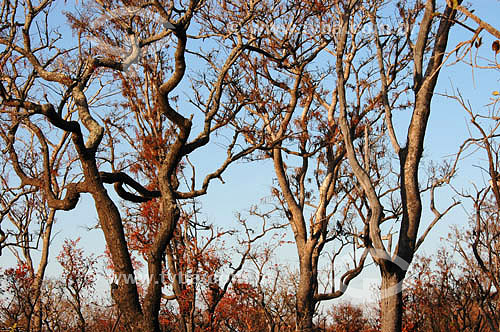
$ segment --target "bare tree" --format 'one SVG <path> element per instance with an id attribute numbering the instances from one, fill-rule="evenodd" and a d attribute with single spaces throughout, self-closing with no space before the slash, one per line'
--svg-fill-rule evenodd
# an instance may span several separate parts
<path id="1" fill-rule="evenodd" d="M 5 231 L 1 230 L 0 255 L 3 248 L 9 248 L 20 264 L 27 267 L 31 279 L 29 296 L 25 300 L 31 309 L 26 312 L 25 322 L 27 330 L 41 331 L 42 322 L 41 300 L 42 285 L 48 263 L 54 225 L 58 208 L 50 208 L 40 190 L 34 186 L 19 186 L 18 181 L 11 173 L 11 169 L 7 168 L 9 153 L 1 157 L 6 159 L 0 176 L 3 191 L 0 201 L 1 210 L 0 225 L 3 225 Z M 17 155 L 21 159 L 17 161 L 25 165 L 28 173 L 33 178 L 42 178 L 45 170 L 34 162 L 38 155 L 37 147 L 42 147 L 41 153 L 45 160 L 50 160 L 52 172 L 66 172 L 60 179 L 53 179 L 54 197 L 61 197 L 67 178 L 68 173 L 62 169 L 64 162 L 71 166 L 71 160 L 67 160 L 65 153 L 68 148 L 68 135 L 64 136 L 57 142 L 51 142 L 43 137 L 39 126 L 25 122 L 17 124 L 25 129 L 25 138 L 19 146 L 23 152 Z M 1 127 L 0 135 L 8 145 L 10 140 L 7 128 Z M 37 250 L 41 250 L 37 268 L 33 253 Z M 47 145 L 53 146 L 53 150 L 49 156 Z M 33 82 L 28 82 L 24 88 L 28 88 Z M 7 145 L 3 147 L 7 151 L 11 148 Z"/>
<path id="2" fill-rule="evenodd" d="M 212 2 L 198 1 L 137 2 L 125 17 L 119 13 L 124 9 L 130 9 L 130 2 L 99 1 L 82 12 L 67 15 L 77 36 L 74 40 L 62 43 L 62 37 L 54 25 L 57 8 L 54 1 L 46 0 L 36 3 L 3 1 L 0 43 L 3 47 L 1 85 L 3 138 L 6 145 L 10 164 L 23 187 L 30 186 L 42 191 L 49 209 L 73 210 L 84 192 L 92 196 L 115 270 L 118 276 L 134 276 L 134 271 L 119 209 L 108 192 L 105 184 L 113 184 L 120 198 L 138 203 L 158 198 L 160 202 L 161 222 L 147 256 L 148 273 L 151 277 L 142 304 L 135 284 L 122 279 L 111 287 L 112 296 L 123 314 L 123 318 L 133 331 L 160 331 L 158 316 L 162 294 L 162 277 L 164 254 L 180 216 L 179 200 L 190 199 L 206 193 L 210 182 L 220 177 L 229 164 L 256 148 L 245 149 L 235 145 L 240 135 L 237 131 L 228 145 L 226 157 L 213 172 L 205 176 L 200 186 L 196 188 L 193 173 L 193 187 L 181 187 L 177 172 L 189 154 L 207 145 L 214 132 L 226 126 L 241 109 L 242 102 L 224 98 L 223 93 L 235 62 L 248 48 L 250 41 L 239 32 L 214 30 L 209 24 L 203 25 L 198 36 L 192 36 L 187 33 L 193 20 L 205 23 L 204 15 L 216 15 Z M 111 138 L 105 136 L 106 130 L 119 116 L 128 117 L 139 133 L 144 128 L 150 129 L 150 141 L 158 143 L 157 188 L 148 189 L 126 173 L 130 163 L 117 164 Z M 188 49 L 188 40 L 204 41 L 205 51 L 199 54 L 210 73 L 202 81 L 206 94 L 198 94 L 198 86 L 193 87 L 192 97 L 202 129 L 195 135 L 192 131 L 194 118 L 185 111 L 186 105 L 174 106 L 178 98 L 174 93 L 188 73 L 186 54 L 197 53 Z M 34 177 L 20 157 L 19 144 L 25 136 L 20 128 L 29 128 L 37 136 L 41 157 L 29 161 L 40 165 L 40 176 Z M 50 154 L 56 147 L 49 143 L 52 137 L 71 138 L 71 145 L 66 152 L 65 160 L 77 160 L 77 167 L 65 163 L 66 171 L 56 172 Z M 122 103 L 111 104 L 111 97 L 116 97 L 116 81 L 138 61 L 137 75 L 118 87 L 126 97 Z M 114 47 L 130 43 L 129 52 L 125 54 L 107 53 L 88 42 L 87 37 L 96 37 Z M 155 54 L 157 67 L 149 67 L 148 57 L 138 58 L 148 46 L 163 41 L 163 50 Z M 234 15 L 230 11 L 224 15 L 238 18 L 241 24 L 252 19 L 254 13 L 250 5 L 243 14 Z M 151 84 L 134 100 L 133 90 L 142 84 Z M 101 17 L 112 17 L 100 27 L 88 23 L 97 21 Z M 69 176 L 64 187 L 57 189 L 57 180 Z M 224 48 L 225 52 L 217 52 L 213 45 Z M 148 15 L 141 14 L 137 9 L 147 10 Z M 53 128 L 55 133 L 50 133 L 44 128 Z M 56 191 L 64 194 L 58 198 Z"/>
<path id="3" fill-rule="evenodd" d="M 334 41 L 329 31 L 323 26 L 334 26 L 338 19 L 338 3 L 334 1 L 319 3 L 311 1 L 291 2 L 284 6 L 279 0 L 259 3 L 262 13 L 257 24 L 244 28 L 248 36 L 262 35 L 262 42 L 256 42 L 250 45 L 254 52 L 240 60 L 241 78 L 232 85 L 230 92 L 252 102 L 245 106 L 248 116 L 236 125 L 245 136 L 246 141 L 258 147 L 259 151 L 253 158 L 270 160 L 273 166 L 275 178 L 269 202 L 270 211 L 256 213 L 262 215 L 279 212 L 279 216 L 287 220 L 293 232 L 299 264 L 298 281 L 296 299 L 296 331 L 312 331 L 314 327 L 313 320 L 319 302 L 340 297 L 345 291 L 350 281 L 360 273 L 368 252 L 356 253 L 359 242 L 355 237 L 366 228 L 364 224 L 359 231 L 354 224 L 355 202 L 362 194 L 355 189 L 345 157 L 345 147 L 336 120 L 336 97 L 330 103 L 324 100 L 327 93 L 326 79 L 333 69 L 328 65 L 323 67 L 323 56 Z M 321 287 L 318 274 L 322 252 L 333 250 L 326 246 L 344 240 L 353 245 L 336 248 L 354 250 L 353 262 L 340 278 L 333 278 L 327 290 Z M 357 138 L 364 136 L 363 112 L 349 128 Z M 333 276 L 338 268 L 332 260 L 330 272 Z"/>
<path id="4" fill-rule="evenodd" d="M 464 261 L 467 267 L 467 275 L 475 293 L 475 297 L 479 302 L 478 306 L 482 316 L 492 331 L 498 330 L 500 321 L 498 314 L 500 279 L 498 272 L 500 260 L 499 226 L 500 196 L 499 190 L 500 186 L 499 175 L 500 162 L 499 158 L 500 146 L 498 142 L 500 122 L 498 103 L 498 97 L 494 96 L 489 105 L 483 110 L 477 112 L 458 90 L 454 95 L 449 97 L 457 102 L 466 113 L 470 123 L 469 131 L 471 135 L 461 146 L 456 157 L 468 160 L 462 156 L 468 154 L 474 157 L 481 156 L 475 160 L 485 160 L 485 165 L 479 164 L 473 165 L 482 171 L 484 180 L 482 184 L 475 182 L 472 189 L 457 191 L 466 203 L 471 204 L 468 213 L 470 220 L 470 226 L 465 232 L 456 230 L 454 234 L 456 249 Z"/>
<path id="5" fill-rule="evenodd" d="M 434 90 L 445 56 L 449 33 L 457 11 L 448 6 L 438 15 L 435 1 L 430 0 L 423 3 L 419 1 L 412 3 L 398 3 L 396 8 L 407 29 L 405 34 L 381 33 L 377 15 L 384 5 L 378 1 L 361 2 L 357 1 L 349 1 L 344 3 L 337 40 L 336 55 L 337 80 L 336 84 L 340 113 L 339 121 L 345 143 L 347 157 L 355 175 L 367 197 L 369 209 L 369 243 L 372 257 L 379 267 L 382 279 L 381 290 L 381 328 L 384 332 L 401 331 L 402 303 L 401 284 L 405 276 L 407 267 L 428 232 L 427 230 L 419 240 L 418 234 L 422 213 L 422 189 L 419 185 L 419 169 Z M 346 95 L 346 87 L 351 70 L 350 66 L 353 55 L 348 46 L 356 41 L 350 33 L 353 24 L 350 18 L 361 6 L 371 21 L 374 32 L 372 43 L 379 66 L 380 106 L 384 131 L 389 138 L 399 163 L 399 191 L 401 196 L 402 214 L 396 248 L 392 249 L 390 235 L 387 249 L 383 241 L 381 225 L 384 221 L 384 203 L 378 195 L 375 182 L 367 167 L 363 167 L 361 158 L 353 143 L 353 137 L 349 124 L 351 120 Z M 406 89 L 405 84 L 398 80 L 404 72 L 403 68 L 413 65 L 413 76 L 412 89 L 414 98 L 409 105 L 413 110 L 404 145 L 400 145 L 391 116 L 397 107 L 395 100 L 401 95 L 395 87 Z M 446 171 L 443 177 L 435 179 L 430 187 L 431 201 L 431 210 L 435 213 L 435 218 L 430 225 L 434 225 L 454 204 L 441 213 L 435 208 L 434 197 L 434 189 L 450 179 L 453 172 L 453 168 Z M 416 21 L 420 20 L 417 38 L 413 40 L 410 33 Z M 438 24 L 437 30 L 433 29 Z"/>

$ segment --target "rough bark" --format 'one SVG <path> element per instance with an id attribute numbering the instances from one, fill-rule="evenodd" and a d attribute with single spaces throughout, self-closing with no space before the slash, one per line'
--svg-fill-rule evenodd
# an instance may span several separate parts
<path id="1" fill-rule="evenodd" d="M 388 332 L 399 332 L 402 328 L 402 322 L 401 318 L 403 313 L 402 284 L 402 279 L 398 273 L 381 271 L 381 275 L 382 279 L 381 284 L 381 301 L 380 305 L 381 315 L 381 331 Z"/>
<path id="2" fill-rule="evenodd" d="M 308 332 L 314 331 L 313 319 L 315 310 L 315 304 L 314 295 L 316 287 L 315 288 L 315 283 L 317 283 L 317 277 L 314 272 L 310 260 L 304 255 L 301 256 L 300 266 L 299 283 L 296 296 L 297 297 L 296 304 L 296 330 L 297 332 L 301 331 Z"/>
<path id="3" fill-rule="evenodd" d="M 116 206 L 109 196 L 102 184 L 97 184 L 97 189 L 92 194 L 99 219 L 110 253 L 115 269 L 116 274 L 122 276 L 117 285 L 112 284 L 112 296 L 123 313 L 123 317 L 132 328 L 133 331 L 148 331 L 155 332 L 160 331 L 158 327 L 155 328 L 152 319 L 148 324 L 144 324 L 136 286 L 135 284 L 126 282 L 127 278 L 122 277 L 134 275 L 132 264 L 128 250 L 121 222 L 121 217 Z"/>

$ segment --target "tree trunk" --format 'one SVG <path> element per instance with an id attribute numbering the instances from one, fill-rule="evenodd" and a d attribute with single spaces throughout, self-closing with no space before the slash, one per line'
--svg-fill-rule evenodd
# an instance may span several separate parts
<path id="1" fill-rule="evenodd" d="M 314 306 L 311 307 L 311 300 L 306 297 L 299 296 L 297 293 L 297 297 L 296 320 L 297 320 L 296 325 L 296 332 L 310 332 L 314 331 L 313 326 L 313 322 Z"/>
<path id="2" fill-rule="evenodd" d="M 96 163 L 94 159 L 90 158 L 82 161 L 84 174 L 92 189 L 90 192 L 93 197 L 100 225 L 101 225 L 114 267 L 114 272 L 120 277 L 117 284 L 111 284 L 111 296 L 122 312 L 126 324 L 128 324 L 133 332 L 160 332 L 159 327 L 145 320 L 143 315 L 136 284 L 127 281 L 126 277 L 133 276 L 135 279 L 134 271 L 125 236 L 121 216 L 116 205 L 110 197 L 100 178 Z"/>
<path id="3" fill-rule="evenodd" d="M 48 263 L 49 251 L 53 223 L 55 219 L 56 210 L 52 209 L 49 214 L 43 235 L 42 253 L 39 264 L 38 270 L 33 283 L 32 290 L 34 294 L 35 302 L 33 312 L 33 323 L 28 330 L 29 332 L 30 328 L 32 331 L 41 332 L 42 330 L 43 311 L 42 310 L 42 286 L 46 269 Z"/>
<path id="4" fill-rule="evenodd" d="M 402 290 L 402 282 L 403 278 L 396 273 L 392 272 L 382 272 L 381 293 L 381 302 L 380 306 L 381 312 L 381 332 L 401 332 L 402 328 L 402 315 L 403 311 Z"/>
<path id="5" fill-rule="evenodd" d="M 315 303 L 314 298 L 313 275 L 312 271 L 305 266 L 301 266 L 300 278 L 297 292 L 296 307 L 296 332 L 310 332 L 314 331 L 313 320 Z"/>

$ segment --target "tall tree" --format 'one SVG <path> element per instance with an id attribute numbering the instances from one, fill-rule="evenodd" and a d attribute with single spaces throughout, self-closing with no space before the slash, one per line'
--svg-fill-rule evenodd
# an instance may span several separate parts
<path id="1" fill-rule="evenodd" d="M 334 124 L 337 117 L 335 100 L 330 104 L 323 99 L 327 93 L 325 81 L 332 68 L 324 66 L 324 55 L 333 41 L 329 31 L 323 30 L 323 26 L 332 27 L 337 23 L 336 9 L 337 1 L 318 2 L 314 1 L 293 1 L 286 3 L 279 1 L 263 1 L 258 5 L 262 13 L 257 24 L 245 27 L 245 33 L 250 36 L 261 36 L 263 42 L 256 42 L 250 45 L 254 52 L 239 61 L 243 80 L 235 81 L 230 91 L 251 102 L 245 108 L 248 114 L 244 122 L 236 123 L 248 142 L 261 150 L 253 158 L 271 160 L 275 178 L 272 188 L 271 211 L 278 212 L 280 217 L 288 221 L 294 236 L 299 268 L 296 301 L 296 331 L 313 331 L 314 319 L 319 302 L 340 297 L 345 291 L 349 282 L 361 272 L 368 252 L 356 253 L 358 241 L 351 235 L 364 232 L 364 224 L 358 232 L 353 215 L 355 210 L 354 201 L 360 198 L 353 185 L 349 168 L 346 164 L 344 144 L 338 126 Z M 328 243 L 339 245 L 329 247 L 328 251 L 342 249 L 355 251 L 350 267 L 339 277 L 332 280 L 329 289 L 322 289 L 319 279 L 320 258 Z M 356 137 L 363 136 L 363 113 L 357 121 L 352 123 L 351 129 Z M 339 268 L 332 260 L 330 273 L 336 276 L 335 271 Z M 260 214 L 272 214 L 268 211 Z"/>
<path id="2" fill-rule="evenodd" d="M 136 284 L 127 282 L 128 278 L 123 278 L 111 287 L 112 296 L 123 314 L 123 319 L 132 331 L 160 331 L 158 316 L 162 294 L 162 263 L 167 246 L 173 235 L 180 216 L 179 200 L 190 199 L 206 193 L 210 182 L 220 177 L 230 163 L 252 151 L 236 145 L 240 134 L 236 132 L 219 167 L 204 177 L 201 186 L 182 187 L 176 174 L 188 155 L 206 146 L 215 132 L 226 126 L 238 113 L 244 101 L 225 99 L 223 95 L 235 61 L 248 49 L 249 40 L 240 32 L 216 30 L 209 24 L 203 25 L 198 36 L 190 36 L 187 32 L 195 19 L 205 23 L 203 15 L 213 15 L 214 3 L 199 0 L 179 1 L 133 2 L 98 1 L 84 10 L 67 15 L 78 38 L 64 43 L 55 23 L 61 17 L 53 0 L 46 0 L 36 3 L 3 1 L 1 45 L 5 48 L 2 52 L 2 82 L 1 86 L 3 136 L 9 156 L 9 163 L 23 186 L 31 186 L 41 190 L 50 209 L 73 210 L 82 193 L 89 193 L 93 198 L 99 220 L 117 276 L 134 276 L 134 269 L 123 227 L 123 220 L 119 209 L 106 188 L 106 184 L 114 184 L 120 198 L 138 203 L 157 198 L 160 203 L 161 220 L 147 255 L 148 273 L 151 277 L 141 303 Z M 117 117 L 127 117 L 144 142 L 148 141 L 158 148 L 158 163 L 156 168 L 157 190 L 149 190 L 126 173 L 130 163 L 116 164 L 116 154 L 127 149 L 123 146 L 113 148 L 112 137 L 105 136 L 106 126 L 112 126 Z M 41 177 L 35 177 L 25 169 L 29 166 L 20 159 L 19 143 L 23 138 L 22 127 L 34 128 L 38 125 L 55 129 L 52 137 L 70 137 L 72 143 L 67 152 L 67 159 L 77 161 L 78 167 L 67 165 L 66 171 L 56 173 L 48 153 L 56 147 L 48 143 L 49 135 L 44 129 L 36 130 L 43 155 L 30 161 L 41 165 Z M 200 86 L 194 86 L 190 99 L 198 112 L 196 118 L 188 115 L 186 102 L 175 106 L 178 97 L 173 94 L 188 74 L 188 55 L 197 52 L 188 50 L 188 40 L 196 40 L 204 50 L 197 57 L 205 62 L 209 75 L 203 75 Z M 162 40 L 161 52 L 152 53 L 158 58 L 155 68 L 137 69 L 137 75 L 119 87 L 126 96 L 138 84 L 153 84 L 131 104 L 127 98 L 122 103 L 112 104 L 109 98 L 116 95 L 116 77 L 130 69 L 138 62 L 147 67 L 146 47 Z M 131 45 L 126 53 L 117 54 L 91 44 L 87 37 L 105 41 L 110 48 Z M 238 19 L 241 24 L 253 18 L 254 13 L 251 5 L 236 13 L 228 12 L 224 14 Z M 61 190 L 63 197 L 57 197 L 54 178 L 71 178 Z M 198 134 L 192 132 L 194 120 L 202 124 Z M 153 80 L 144 79 L 149 74 L 155 75 Z M 100 26 L 91 23 L 101 23 L 104 17 L 106 22 Z M 197 94 L 203 88 L 207 94 Z"/>
<path id="3" fill-rule="evenodd" d="M 445 56 L 449 33 L 456 15 L 456 10 L 447 5 L 441 13 L 436 6 L 436 1 L 429 0 L 424 3 L 418 1 L 411 3 L 398 2 L 396 6 L 401 20 L 406 26 L 406 34 L 381 33 L 378 16 L 385 4 L 380 1 L 348 1 L 343 4 L 344 13 L 340 18 L 336 51 L 337 87 L 340 112 L 339 121 L 345 143 L 348 159 L 355 175 L 367 197 L 370 212 L 369 231 L 369 244 L 372 257 L 379 267 L 382 279 L 381 290 L 381 328 L 383 332 L 401 331 L 402 312 L 403 308 L 401 286 L 406 274 L 407 267 L 428 232 L 424 232 L 420 239 L 418 235 L 422 214 L 422 189 L 419 185 L 419 170 L 434 91 Z M 380 106 L 384 129 L 399 161 L 399 192 L 401 196 L 402 219 L 400 223 L 396 248 L 391 252 L 391 244 L 384 246 L 381 225 L 384 220 L 384 203 L 377 194 L 376 185 L 368 168 L 362 166 L 361 159 L 353 143 L 353 136 L 350 129 L 349 109 L 346 96 L 347 79 L 352 71 L 349 66 L 353 55 L 348 46 L 356 41 L 350 33 L 352 26 L 351 15 L 362 9 L 372 23 L 374 34 L 371 41 L 375 50 L 379 68 Z M 397 99 L 406 88 L 399 80 L 405 66 L 412 66 L 413 80 L 411 90 L 414 96 L 409 106 L 413 109 L 411 118 L 406 134 L 406 142 L 402 146 L 398 139 L 392 118 L 393 113 L 398 106 Z M 431 209 L 435 215 L 432 226 L 454 205 L 449 207 L 443 212 L 439 212 L 434 205 L 434 189 L 449 179 L 454 169 L 448 169 L 443 177 L 434 179 L 430 186 L 431 200 Z M 415 41 L 411 33 L 414 26 L 419 20 L 419 27 Z M 401 59 L 406 56 L 405 62 L 401 63 Z"/>

